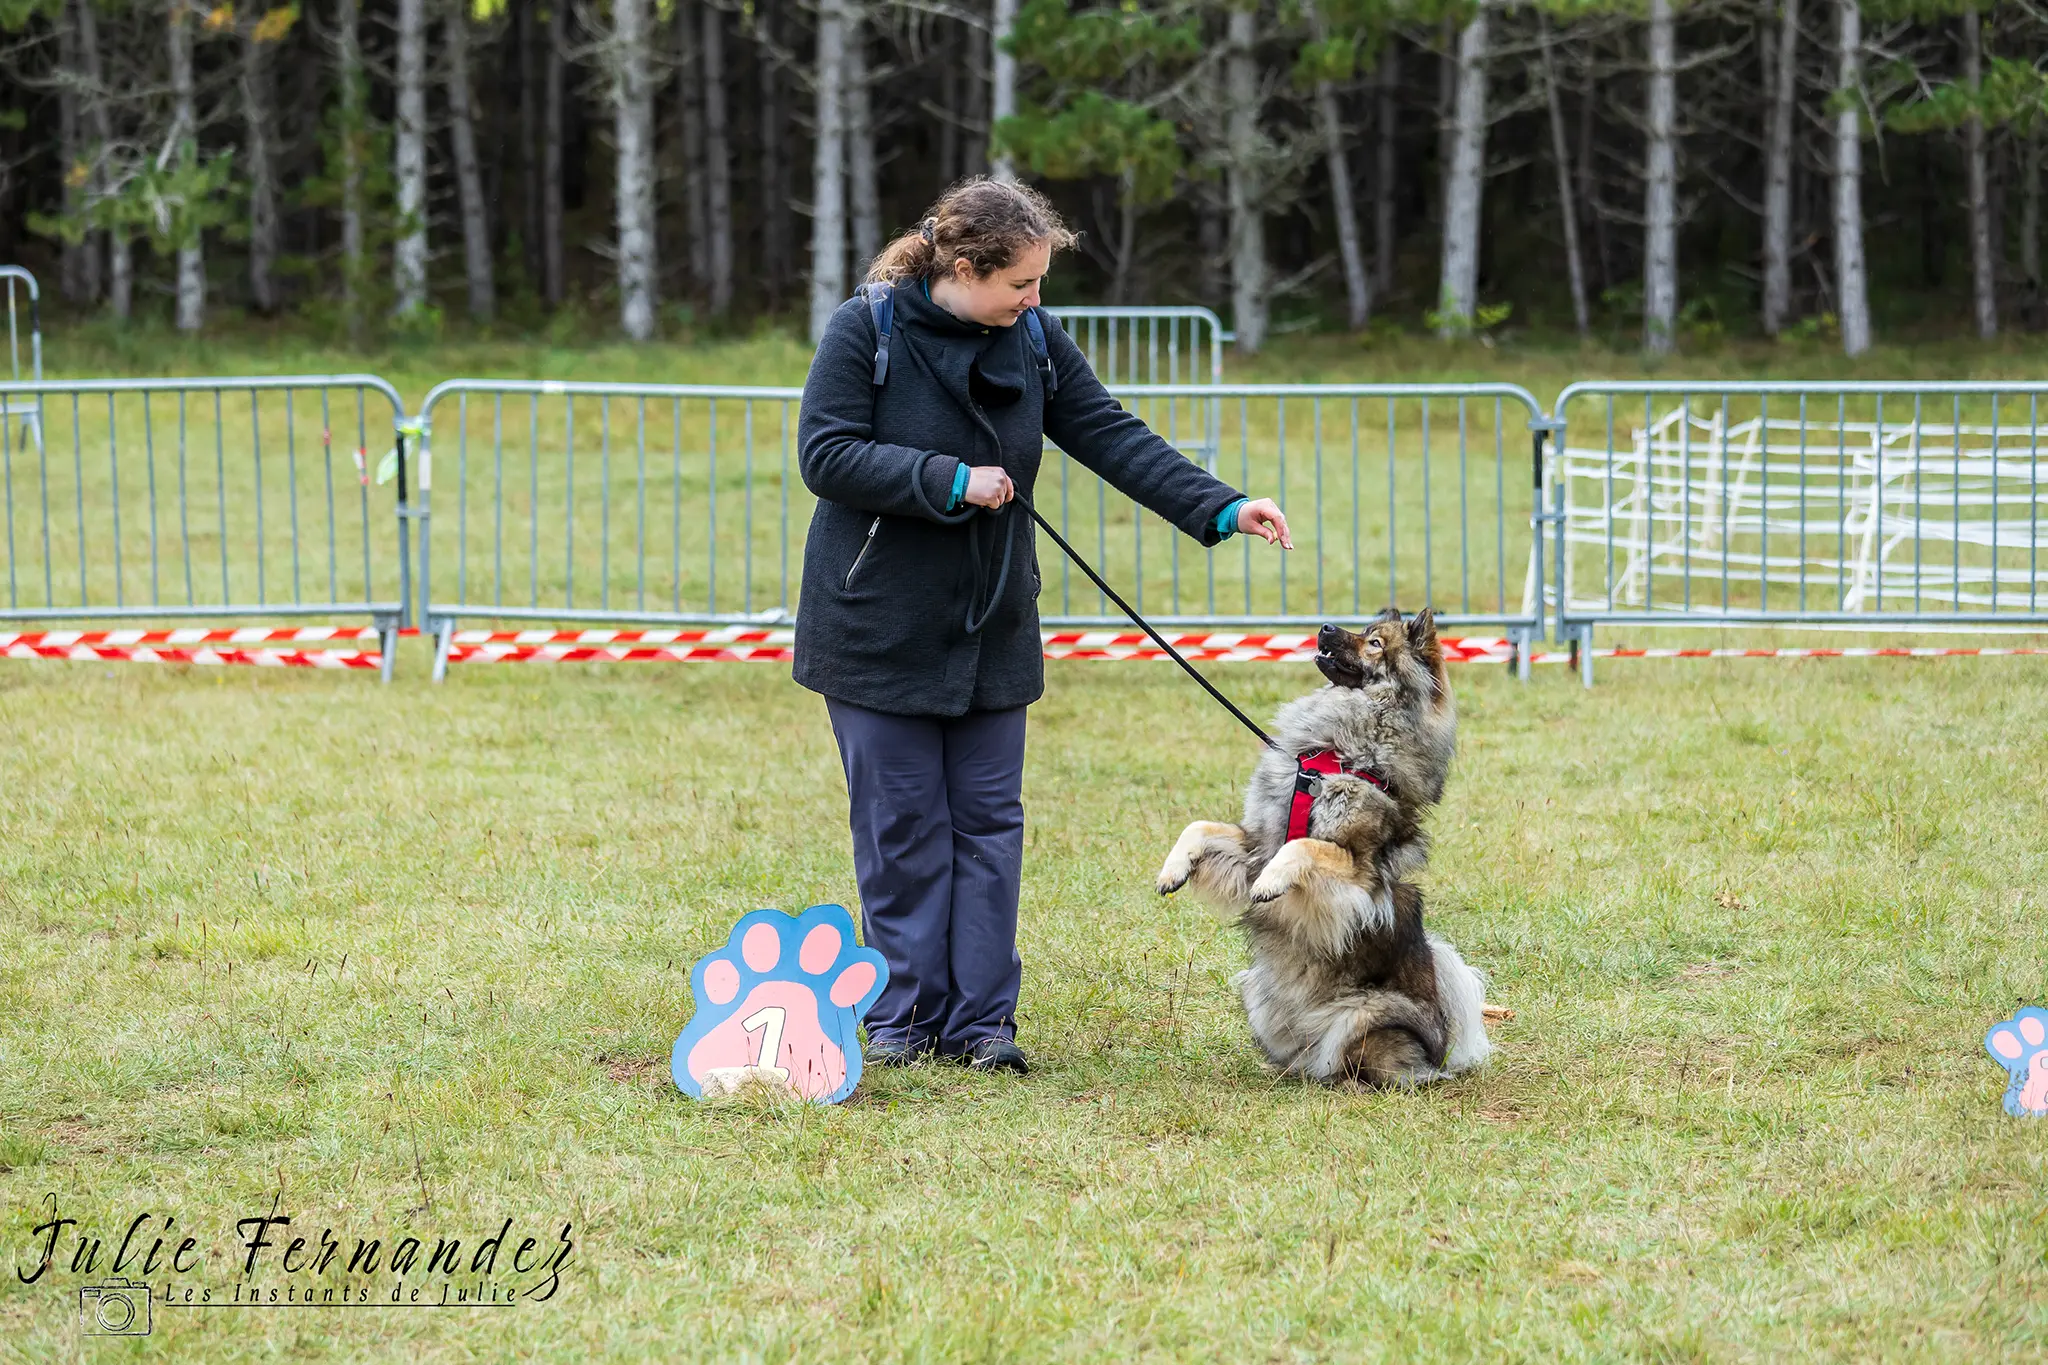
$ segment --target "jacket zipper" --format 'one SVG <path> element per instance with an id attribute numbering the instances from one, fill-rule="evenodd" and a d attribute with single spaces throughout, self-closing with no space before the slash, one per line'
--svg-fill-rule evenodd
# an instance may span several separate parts
<path id="1" fill-rule="evenodd" d="M 849 569 L 844 581 L 843 588 L 850 589 L 854 575 L 874 543 L 881 523 L 881 517 L 877 516 L 869 528 L 863 545 Z"/>

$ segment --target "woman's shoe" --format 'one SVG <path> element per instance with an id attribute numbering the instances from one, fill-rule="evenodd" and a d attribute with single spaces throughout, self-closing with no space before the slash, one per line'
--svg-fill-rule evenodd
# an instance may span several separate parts
<path id="1" fill-rule="evenodd" d="M 1029 1067 L 1025 1054 L 1014 1042 L 1003 1038 L 988 1038 L 974 1044 L 962 1055 L 961 1060 L 972 1069 L 980 1071 L 1005 1071 L 1027 1075 Z"/>
<path id="2" fill-rule="evenodd" d="M 894 1068 L 909 1067 L 930 1056 L 932 1052 L 932 1044 L 928 1041 L 904 1039 L 888 1039 L 869 1043 L 863 1055 L 867 1061 L 880 1066 Z"/>

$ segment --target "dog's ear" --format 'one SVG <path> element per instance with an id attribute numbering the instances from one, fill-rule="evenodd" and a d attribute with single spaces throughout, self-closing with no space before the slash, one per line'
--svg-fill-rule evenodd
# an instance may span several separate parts
<path id="1" fill-rule="evenodd" d="M 1434 685 L 1436 699 L 1440 704 L 1448 695 L 1448 680 L 1443 649 L 1437 633 L 1433 608 L 1425 607 L 1407 624 L 1407 633 L 1410 646 L 1429 669 Z"/>
<path id="2" fill-rule="evenodd" d="M 1396 605 L 1388 605 L 1377 616 L 1373 618 L 1371 624 L 1390 622 L 1397 622 L 1402 620 L 1401 612 Z"/>

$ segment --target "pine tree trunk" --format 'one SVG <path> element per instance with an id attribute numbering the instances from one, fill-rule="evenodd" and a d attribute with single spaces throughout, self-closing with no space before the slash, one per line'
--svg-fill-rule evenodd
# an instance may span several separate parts
<path id="1" fill-rule="evenodd" d="M 939 100 L 941 111 L 938 133 L 939 190 L 949 187 L 959 175 L 962 60 L 961 26 L 954 22 L 949 24 L 947 35 L 937 51 L 937 58 L 941 67 L 939 81 Z"/>
<path id="2" fill-rule="evenodd" d="M 1872 344 L 1860 194 L 1861 148 L 1860 12 L 1857 0 L 1838 0 L 1838 90 L 1848 102 L 1834 117 L 1834 237 L 1836 272 L 1837 311 L 1845 355 L 1861 356 Z"/>
<path id="3" fill-rule="evenodd" d="M 2030 293 L 2038 295 L 2041 283 L 2040 245 L 2041 159 L 2041 132 L 2038 121 L 2028 127 L 2019 145 L 2024 160 L 2022 170 L 2022 203 L 2019 250 L 2020 269 Z"/>
<path id="4" fill-rule="evenodd" d="M 963 178 L 994 169 L 988 163 L 990 119 L 989 110 L 992 87 L 989 64 L 991 47 L 989 32 L 977 26 L 968 26 L 964 35 L 965 62 L 962 74 L 964 84 L 961 120 L 964 129 L 959 175 Z"/>
<path id="5" fill-rule="evenodd" d="M 1447 198 L 1450 170 L 1454 154 L 1458 64 L 1457 59 L 1458 29 L 1449 15 L 1440 20 L 1437 69 L 1437 92 L 1435 108 L 1437 135 L 1436 171 L 1440 193 L 1430 210 L 1437 226 L 1441 229 Z"/>
<path id="6" fill-rule="evenodd" d="M 1550 127 L 1554 165 L 1568 270 L 1568 277 L 1576 330 L 1582 339 L 1590 333 L 1590 319 L 1577 220 L 1574 182 L 1561 95 L 1555 68 L 1553 45 L 1547 22 L 1539 12 L 1539 32 L 1543 75 Z"/>
<path id="7" fill-rule="evenodd" d="M 182 0 L 171 0 L 168 18 L 168 44 L 173 100 L 173 136 L 179 163 L 188 170 L 196 165 L 198 135 L 192 30 L 197 18 Z M 175 324 L 180 331 L 195 332 L 204 324 L 206 285 L 202 234 L 196 226 L 185 226 L 176 254 Z"/>
<path id="8" fill-rule="evenodd" d="M 74 221 L 83 213 L 89 192 L 88 181 L 75 176 L 72 169 L 86 160 L 80 134 L 79 101 L 78 91 L 80 64 L 75 23 L 68 5 L 55 17 L 59 36 L 58 75 L 59 142 L 58 157 L 62 175 L 64 216 Z M 63 297 L 73 303 L 91 302 L 86 281 L 90 248 L 90 234 L 76 242 L 65 242 L 60 252 L 59 289 Z"/>
<path id="9" fill-rule="evenodd" d="M 821 339 L 833 313 L 847 295 L 845 191 L 844 175 L 846 34 L 845 0 L 819 0 L 816 57 L 816 91 L 812 204 L 811 276 L 809 334 L 814 345 Z"/>
<path id="10" fill-rule="evenodd" d="M 880 252 L 882 231 L 878 163 L 862 10 L 856 6 L 849 6 L 845 84 L 847 119 L 847 164 L 852 215 L 851 241 L 854 263 L 853 278 L 864 278 L 869 263 Z"/>
<path id="11" fill-rule="evenodd" d="M 993 0 L 991 42 L 991 67 L 989 135 L 992 139 L 995 126 L 1016 113 L 1017 62 L 1015 56 L 1005 49 L 1014 30 L 1018 7 L 1017 0 Z M 991 172 L 995 178 L 1009 181 L 1016 178 L 1012 159 L 1005 154 L 991 159 Z"/>
<path id="12" fill-rule="evenodd" d="M 244 170 L 249 186 L 249 263 L 251 298 L 255 310 L 266 315 L 276 312 L 278 300 L 273 274 L 279 246 L 279 222 L 276 178 L 271 137 L 273 120 L 269 55 L 265 45 L 244 31 L 238 84 L 245 122 Z M 251 20 L 261 20 L 260 9 Z"/>
<path id="13" fill-rule="evenodd" d="M 336 31 L 336 55 L 340 113 L 342 299 L 345 324 L 352 340 L 360 336 L 362 321 L 362 290 L 366 281 L 363 207 L 364 83 L 358 27 L 359 15 L 358 0 L 337 0 Z"/>
<path id="14" fill-rule="evenodd" d="M 707 279 L 709 308 L 712 316 L 724 316 L 730 309 L 733 296 L 734 275 L 731 158 L 728 130 L 728 96 L 724 52 L 724 22 L 722 13 L 714 4 L 703 5 L 701 25 L 706 152 Z"/>
<path id="15" fill-rule="evenodd" d="M 1593 256 L 1599 272 L 1600 286 L 1603 293 L 1613 287 L 1612 253 L 1608 221 L 1596 200 L 1595 130 L 1597 103 L 1594 85 L 1597 78 L 1592 70 L 1586 72 L 1587 88 L 1579 110 L 1577 167 L 1579 205 L 1586 221 L 1591 222 L 1593 234 Z"/>
<path id="16" fill-rule="evenodd" d="M 544 93 L 542 117 L 541 249 L 544 304 L 550 310 L 560 309 L 567 295 L 563 233 L 563 158 L 566 43 L 566 0 L 554 0 L 549 11 L 544 62 Z"/>
<path id="17" fill-rule="evenodd" d="M 1322 141 L 1346 290 L 1348 326 L 1354 331 L 1364 328 L 1370 319 L 1372 303 L 1371 281 L 1367 271 L 1344 138 L 1345 131 L 1334 86 L 1327 80 L 1318 81 L 1315 90 L 1316 109 Z M 1319 43 L 1327 35 L 1311 4 L 1303 5 L 1313 33 Z"/>
<path id="18" fill-rule="evenodd" d="M 1973 111 L 1964 122 L 1969 241 L 1971 254 L 1973 314 L 1978 335 L 1986 340 L 1996 336 L 1998 329 L 1996 279 L 1988 186 L 1986 136 L 1983 118 Z M 1962 77 L 1973 98 L 1980 92 L 1982 83 L 1982 53 L 1981 20 L 1973 5 L 1962 11 Z"/>
<path id="19" fill-rule="evenodd" d="M 1267 326 L 1268 287 L 1264 224 L 1264 186 L 1261 171 L 1262 144 L 1259 125 L 1259 77 L 1254 50 L 1256 36 L 1254 15 L 1247 9 L 1230 10 L 1226 36 L 1229 46 L 1225 72 L 1229 161 L 1228 173 L 1234 324 L 1238 351 L 1251 355 L 1262 348 Z"/>
<path id="20" fill-rule="evenodd" d="M 1774 50 L 1767 117 L 1763 228 L 1762 326 L 1766 334 L 1776 337 L 1788 321 L 1791 301 L 1792 159 L 1797 102 L 1799 0 L 1781 0 L 1782 8 Z"/>
<path id="21" fill-rule="evenodd" d="M 767 301 L 770 311 L 778 310 L 782 301 L 781 282 L 792 272 L 788 265 L 794 253 L 787 213 L 790 200 L 784 154 L 784 114 L 781 79 L 771 50 L 777 44 L 780 14 L 778 0 L 758 0 L 756 21 L 765 38 L 759 61 L 760 108 L 759 113 L 760 195 L 759 241 L 762 249 Z"/>
<path id="22" fill-rule="evenodd" d="M 470 40 L 466 0 L 451 0 L 443 17 L 447 59 L 446 94 L 463 235 L 465 272 L 469 315 L 474 321 L 489 321 L 496 309 L 490 229 L 475 136 L 475 99 L 470 70 Z"/>
<path id="23" fill-rule="evenodd" d="M 1200 296 L 1205 301 L 1218 301 L 1224 291 L 1223 269 L 1228 251 L 1226 215 L 1219 207 L 1212 194 L 1204 192 L 1198 195 L 1196 218 Z"/>
<path id="24" fill-rule="evenodd" d="M 1445 184 L 1441 279 L 1438 310 L 1440 334 L 1448 338 L 1465 334 L 1472 328 L 1476 307 L 1488 116 L 1489 0 L 1482 0 L 1458 38 L 1456 98 L 1451 133 L 1451 156 Z"/>
<path id="25" fill-rule="evenodd" d="M 524 261 L 528 283 L 541 279 L 543 271 L 541 251 L 541 211 L 542 191 L 540 133 L 543 76 L 536 19 L 540 0 L 520 0 L 517 23 L 518 62 L 520 75 L 519 121 L 522 197 L 521 232 Z"/>
<path id="26" fill-rule="evenodd" d="M 415 318 L 424 311 L 427 301 L 427 224 L 425 140 L 426 133 L 425 86 L 426 30 L 425 0 L 396 0 L 397 46 L 395 93 L 396 115 L 393 168 L 398 225 L 393 258 L 394 313 L 401 319 Z"/>
<path id="27" fill-rule="evenodd" d="M 1133 282 L 1136 271 L 1137 233 L 1139 219 L 1135 171 L 1127 168 L 1119 176 L 1119 216 L 1117 249 L 1112 277 L 1110 303 L 1117 306 L 1129 305 L 1133 296 Z"/>
<path id="28" fill-rule="evenodd" d="M 1649 73 L 1646 116 L 1644 348 L 1652 354 L 1668 354 L 1674 345 L 1678 306 L 1675 92 L 1676 51 L 1672 0 L 1649 0 L 1648 39 Z"/>
<path id="29" fill-rule="evenodd" d="M 1393 289 L 1398 245 L 1396 183 L 1398 164 L 1397 126 L 1400 65 L 1398 39 L 1390 33 L 1383 41 L 1377 81 L 1378 104 L 1376 125 L 1377 161 L 1374 180 L 1376 292 L 1383 297 Z"/>
<path id="30" fill-rule="evenodd" d="M 680 0 L 675 9 L 677 59 L 676 82 L 677 132 L 681 153 L 687 257 L 692 288 L 701 296 L 709 279 L 709 233 L 706 197 L 703 66 L 700 59 L 699 12 L 690 0 Z"/>
<path id="31" fill-rule="evenodd" d="M 657 253 L 656 249 L 652 88 L 648 62 L 651 27 L 648 0 L 613 0 L 610 52 L 616 155 L 615 194 L 616 253 L 622 329 L 633 341 L 651 340 L 655 329 Z"/>
<path id="32" fill-rule="evenodd" d="M 91 0 L 79 0 L 76 6 L 80 62 L 89 90 L 87 105 L 93 135 L 101 150 L 95 165 L 92 187 L 95 194 L 104 197 L 109 191 L 105 155 L 113 140 L 112 114 L 98 34 L 97 19 Z M 132 243 L 126 232 L 116 227 L 107 233 L 108 303 L 115 318 L 125 320 L 131 315 L 133 272 Z"/>

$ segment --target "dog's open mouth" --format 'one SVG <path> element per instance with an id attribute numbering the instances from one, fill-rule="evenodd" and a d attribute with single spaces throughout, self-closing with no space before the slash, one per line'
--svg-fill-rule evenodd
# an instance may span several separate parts
<path id="1" fill-rule="evenodd" d="M 1346 659 L 1328 650 L 1320 650 L 1315 659 L 1316 666 L 1326 679 L 1336 686 L 1356 688 L 1362 686 L 1365 680 L 1365 671 L 1355 658 Z"/>
<path id="2" fill-rule="evenodd" d="M 1317 636 L 1318 651 L 1315 661 L 1319 670 L 1332 685 L 1354 688 L 1361 687 L 1365 684 L 1365 671 L 1359 652 L 1359 638 L 1332 624 L 1325 623 L 1319 630 Z"/>

